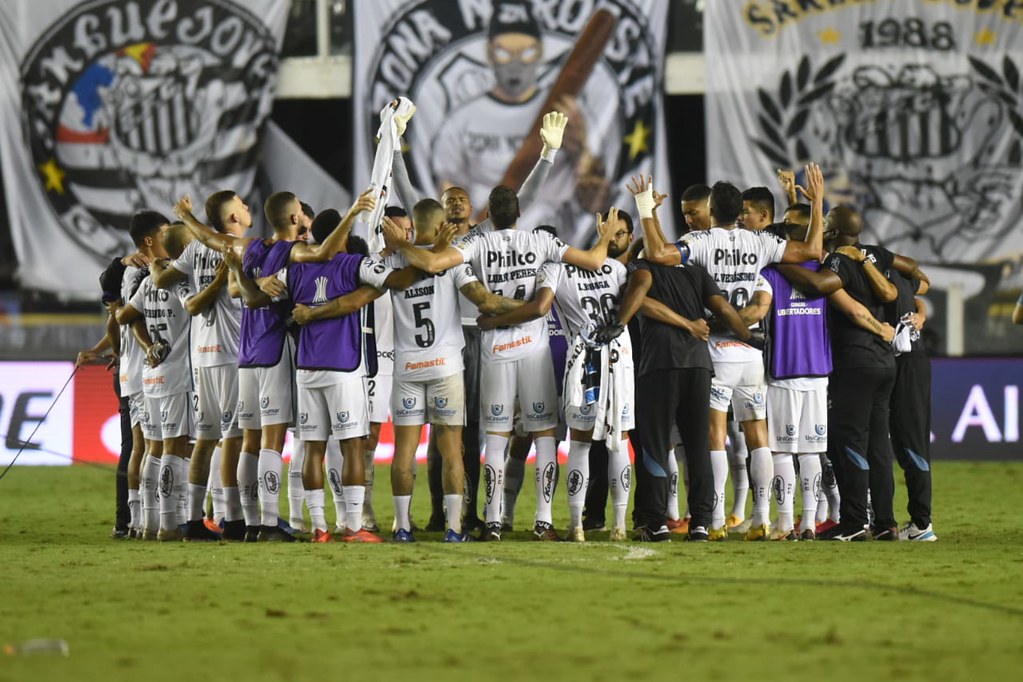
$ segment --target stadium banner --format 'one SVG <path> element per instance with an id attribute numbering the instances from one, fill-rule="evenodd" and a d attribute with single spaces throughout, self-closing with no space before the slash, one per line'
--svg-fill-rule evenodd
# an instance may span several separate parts
<path id="1" fill-rule="evenodd" d="M 534 126 L 545 111 L 555 107 L 570 117 L 564 145 L 535 204 L 523 213 L 519 227 L 553 224 L 564 241 L 581 247 L 596 239 L 594 213 L 615 206 L 632 212 L 633 200 L 625 187 L 630 175 L 649 172 L 669 185 L 662 97 L 668 0 L 383 0 L 355 4 L 353 194 L 369 185 L 381 109 L 392 99 L 406 95 L 418 107 L 406 134 L 406 164 L 419 196 L 436 198 L 447 185 L 466 188 L 478 218 L 485 208 L 490 190 L 501 182 L 517 189 L 540 153 Z"/>
<path id="2" fill-rule="evenodd" d="M 289 0 L 153 0 L 6 0 L 0 4 L 0 120 L 0 151 L 9 218 L 18 261 L 20 286 L 80 299 L 96 297 L 96 277 L 112 256 L 132 251 L 127 229 L 132 212 L 151 207 L 168 215 L 176 199 L 187 192 L 199 201 L 213 191 L 232 186 L 243 197 L 250 193 L 256 176 L 260 133 L 272 107 L 279 52 L 289 7 Z"/>
<path id="3" fill-rule="evenodd" d="M 1001 264 L 1001 280 L 978 306 L 987 307 L 1013 300 L 1023 282 L 1023 120 L 1023 31 L 1021 8 L 1006 0 L 881 0 L 853 2 L 806 2 L 794 0 L 752 0 L 705 3 L 704 38 L 707 69 L 706 114 L 709 180 L 727 179 L 741 187 L 768 186 L 783 200 L 776 179 L 777 168 L 799 169 L 810 159 L 822 164 L 829 204 L 848 203 L 862 209 L 866 228 L 863 239 L 927 263 L 947 264 L 950 272 L 959 264 L 986 262 Z M 1000 334 L 969 332 L 966 352 L 1011 353 L 1013 344 Z M 953 271 L 931 280 L 942 289 L 961 279 Z"/>

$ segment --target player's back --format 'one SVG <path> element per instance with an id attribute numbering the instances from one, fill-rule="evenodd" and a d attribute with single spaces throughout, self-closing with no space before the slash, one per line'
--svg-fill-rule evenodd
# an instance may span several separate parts
<path id="1" fill-rule="evenodd" d="M 465 345 L 461 329 L 461 316 L 459 302 L 459 289 L 467 283 L 477 281 L 472 266 L 468 264 L 461 264 L 453 268 L 421 279 L 406 289 L 391 291 L 391 298 L 395 328 L 394 349 L 399 358 L 412 354 L 427 353 L 437 348 L 451 348 L 459 350 Z M 393 269 L 400 270 L 409 264 L 399 253 L 387 257 L 384 262 Z"/>
<path id="2" fill-rule="evenodd" d="M 620 303 L 623 287 L 627 279 L 626 267 L 616 260 L 608 258 L 598 271 L 589 271 L 567 263 L 547 263 L 541 266 L 538 276 L 538 286 L 553 289 L 555 296 L 555 304 L 570 341 L 585 330 L 590 323 L 598 328 L 613 322 Z"/>
<path id="3" fill-rule="evenodd" d="M 197 366 L 208 367 L 237 363 L 242 307 L 240 300 L 232 297 L 227 286 L 223 286 L 218 292 L 213 304 L 197 315 L 192 330 L 191 344 L 193 352 L 193 363 Z M 185 248 L 182 254 L 173 264 L 177 270 L 187 275 L 193 294 L 197 294 L 211 284 L 216 277 L 217 269 L 223 259 L 222 254 L 209 248 L 197 240 L 193 240 Z"/>

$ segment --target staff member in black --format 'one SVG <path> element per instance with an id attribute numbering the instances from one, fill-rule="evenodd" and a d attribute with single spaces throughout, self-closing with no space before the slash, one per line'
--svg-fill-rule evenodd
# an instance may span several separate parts
<path id="1" fill-rule="evenodd" d="M 714 503 L 714 485 L 709 452 L 709 402 L 712 365 L 707 344 L 709 328 L 702 315 L 707 308 L 743 341 L 752 336 L 736 311 L 721 294 L 720 289 L 704 268 L 695 264 L 672 267 L 656 265 L 641 259 L 629 266 L 628 286 L 619 311 L 618 323 L 605 328 L 598 338 L 609 339 L 618 335 L 638 311 L 643 313 L 640 319 L 643 353 L 639 358 L 636 386 L 637 428 L 643 434 L 641 447 L 636 457 L 634 520 L 638 531 L 637 540 L 658 542 L 671 539 L 665 523 L 669 481 L 667 472 L 672 424 L 676 425 L 687 454 L 690 484 L 688 500 L 691 516 L 689 540 L 706 541 Z"/>

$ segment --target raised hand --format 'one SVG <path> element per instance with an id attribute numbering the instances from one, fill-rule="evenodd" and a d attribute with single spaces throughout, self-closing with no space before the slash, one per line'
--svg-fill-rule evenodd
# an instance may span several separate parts
<path id="1" fill-rule="evenodd" d="M 458 233 L 458 226 L 448 223 L 442 223 L 437 232 L 434 244 L 434 250 L 439 252 L 451 246 Z"/>
<path id="2" fill-rule="evenodd" d="M 185 193 L 178 201 L 173 208 L 173 212 L 176 217 L 183 220 L 188 215 L 192 213 L 192 201 L 189 195 Z"/>
<path id="3" fill-rule="evenodd" d="M 653 212 L 660 204 L 655 198 L 655 192 L 653 188 L 652 176 L 646 176 L 640 175 L 638 179 L 635 177 L 631 177 L 630 181 L 627 185 L 627 189 L 632 193 L 636 202 L 637 210 L 641 218 L 649 218 L 653 217 Z M 666 195 L 662 195 L 661 201 L 662 203 Z"/>
<path id="4" fill-rule="evenodd" d="M 783 190 L 787 197 L 795 196 L 796 187 L 795 176 L 794 172 L 789 170 L 777 169 L 777 176 Z"/>
<path id="5" fill-rule="evenodd" d="M 375 208 L 376 200 L 374 191 L 371 187 L 361 194 L 349 210 L 347 214 L 353 216 L 366 211 L 371 211 Z"/>
<path id="6" fill-rule="evenodd" d="M 823 202 L 824 194 L 824 184 L 823 175 L 818 164 L 812 162 L 805 165 L 805 170 L 807 181 L 807 187 L 797 185 L 796 187 L 806 200 L 811 203 L 818 202 Z"/>
<path id="7" fill-rule="evenodd" d="M 598 238 L 604 239 L 605 237 L 610 238 L 612 235 L 612 231 L 618 220 L 618 210 L 616 207 L 612 207 L 608 212 L 608 218 L 606 221 L 602 220 L 600 212 L 596 214 Z"/>
<path id="8" fill-rule="evenodd" d="M 541 139 L 546 147 L 552 150 L 556 150 L 561 148 L 564 136 L 564 133 L 568 123 L 568 117 L 562 113 L 555 110 L 544 115 L 540 132 Z"/>

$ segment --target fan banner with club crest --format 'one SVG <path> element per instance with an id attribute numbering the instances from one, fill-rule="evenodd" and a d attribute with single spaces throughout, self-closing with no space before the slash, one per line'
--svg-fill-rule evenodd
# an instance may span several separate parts
<path id="1" fill-rule="evenodd" d="M 666 151 L 662 101 L 667 0 L 383 0 L 355 4 L 353 191 L 368 187 L 380 110 L 392 99 L 407 95 L 418 107 L 406 134 L 406 166 L 419 196 L 438 197 L 443 189 L 454 184 L 467 189 L 478 220 L 492 188 L 502 182 L 518 188 L 540 153 L 529 148 L 536 120 L 549 108 L 559 109 L 570 117 L 564 143 L 545 185 L 534 204 L 523 212 L 519 227 L 553 224 L 566 242 L 582 246 L 596 239 L 594 213 L 615 205 L 631 212 L 635 203 L 625 186 L 631 174 L 652 173 L 668 187 Z M 397 195 L 389 191 L 387 202 L 397 204 Z"/>
<path id="2" fill-rule="evenodd" d="M 743 188 L 762 184 L 778 191 L 776 168 L 798 169 L 811 159 L 824 169 L 829 204 L 849 203 L 864 211 L 864 239 L 928 263 L 964 263 L 1016 259 L 1023 253 L 1023 78 L 1023 5 L 1013 0 L 885 0 L 837 2 L 833 0 L 752 0 L 745 2 L 707 2 L 704 26 L 707 79 L 706 100 L 708 179 L 728 179 Z"/>
<path id="3" fill-rule="evenodd" d="M 272 107 L 279 49 L 287 19 L 288 0 L 88 0 L 6 0 L 0 6 L 0 87 L 4 93 L 0 106 L 0 150 L 9 215 L 23 287 L 86 300 L 97 297 L 97 275 L 112 257 L 133 250 L 127 227 L 133 212 L 150 207 L 170 217 L 175 199 L 188 192 L 198 204 L 212 191 L 229 187 L 246 197 L 254 185 L 260 148 L 259 135 Z"/>

